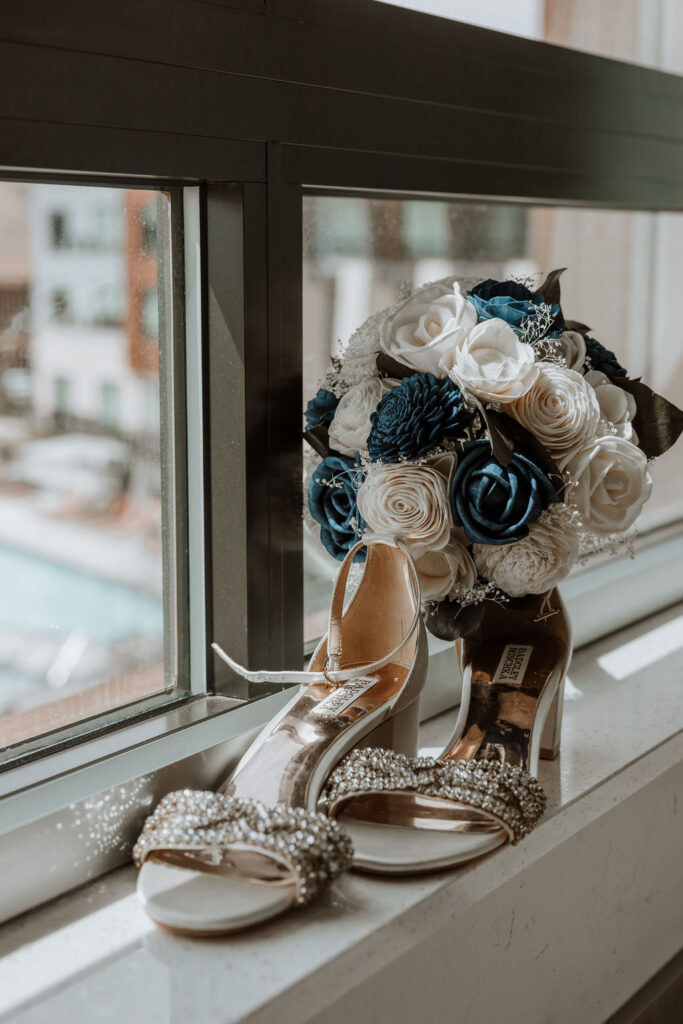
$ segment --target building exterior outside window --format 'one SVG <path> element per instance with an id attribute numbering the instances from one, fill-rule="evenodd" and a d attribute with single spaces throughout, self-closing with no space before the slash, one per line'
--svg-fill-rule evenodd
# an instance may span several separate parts
<path id="1" fill-rule="evenodd" d="M 160 491 L 156 192 L 94 186 L 1 182 L 0 187 L 0 565 L 23 581 L 15 598 L 0 602 L 0 749 L 164 688 Z M 141 317 L 145 309 L 149 322 L 143 331 Z"/>

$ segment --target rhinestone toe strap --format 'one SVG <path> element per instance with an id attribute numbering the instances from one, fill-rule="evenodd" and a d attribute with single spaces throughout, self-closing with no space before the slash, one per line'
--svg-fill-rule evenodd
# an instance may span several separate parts
<path id="1" fill-rule="evenodd" d="M 517 843 L 533 829 L 544 813 L 546 802 L 545 794 L 537 780 L 519 767 L 492 761 L 454 761 L 423 757 L 410 758 L 385 749 L 373 748 L 352 751 L 331 774 L 322 798 L 322 808 L 331 815 L 343 803 L 354 797 L 387 792 L 412 792 L 453 801 L 486 812 L 507 830 L 512 843 Z"/>
<path id="2" fill-rule="evenodd" d="M 326 885 L 351 866 L 353 854 L 351 841 L 336 822 L 322 814 L 280 804 L 270 808 L 255 800 L 233 797 L 208 791 L 181 790 L 166 795 L 147 819 L 133 850 L 133 858 L 139 867 L 153 851 L 170 850 L 197 851 L 236 847 L 270 855 L 288 866 L 294 874 L 297 887 L 296 903 L 308 903 L 320 894 Z"/>

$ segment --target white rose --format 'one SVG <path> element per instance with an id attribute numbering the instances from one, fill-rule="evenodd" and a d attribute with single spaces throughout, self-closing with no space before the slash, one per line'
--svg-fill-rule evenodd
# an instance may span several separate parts
<path id="1" fill-rule="evenodd" d="M 358 509 L 367 526 L 367 533 L 398 538 L 409 548 L 415 559 L 427 552 L 444 548 L 450 541 L 453 522 L 448 492 L 450 477 L 454 464 L 454 456 L 444 456 L 430 464 L 407 463 L 378 464 L 370 468 L 358 492 Z"/>
<path id="2" fill-rule="evenodd" d="M 510 413 L 553 455 L 560 456 L 574 450 L 596 434 L 600 417 L 600 408 L 594 391 L 582 375 L 574 371 L 552 363 L 541 363 L 538 378 L 526 394 L 509 406 Z"/>
<path id="3" fill-rule="evenodd" d="M 389 356 L 419 372 L 431 372 L 437 376 L 443 376 L 440 366 L 441 359 L 452 347 L 459 336 L 467 333 L 477 322 L 476 310 L 461 291 L 459 283 L 455 282 L 451 286 L 441 281 L 417 292 L 399 306 L 382 324 L 380 336 L 380 348 Z"/>
<path id="4" fill-rule="evenodd" d="M 347 385 L 352 386 L 361 382 L 369 377 L 377 375 L 376 357 L 380 349 L 380 330 L 382 324 L 392 307 L 388 307 L 383 310 L 373 314 L 354 332 L 341 353 L 341 368 L 340 377 Z"/>
<path id="5" fill-rule="evenodd" d="M 415 561 L 421 587 L 423 601 L 436 601 L 456 594 L 462 588 L 471 588 L 477 580 L 477 571 L 469 551 L 457 540 L 453 539 L 447 547 L 426 552 Z"/>
<path id="6" fill-rule="evenodd" d="M 480 323 L 466 335 L 459 338 L 451 352 L 441 365 L 465 393 L 469 393 L 482 400 L 509 403 L 515 401 L 528 391 L 538 376 L 538 368 L 532 346 L 520 341 L 517 335 L 506 322 L 498 318 L 493 318 Z"/>
<path id="7" fill-rule="evenodd" d="M 514 543 L 503 545 L 474 545 L 474 559 L 479 572 L 511 597 L 520 597 L 529 594 L 541 594 L 555 586 L 568 575 L 577 558 L 579 550 L 578 530 L 570 516 L 562 513 L 567 507 L 557 502 L 529 526 L 529 532 L 526 537 Z"/>
<path id="8" fill-rule="evenodd" d="M 633 524 L 650 495 L 652 483 L 644 453 L 633 444 L 618 436 L 607 435 L 591 440 L 574 454 L 565 465 L 565 474 L 569 481 L 567 498 L 577 506 L 586 526 L 598 533 L 605 534 L 626 530 Z"/>
<path id="9" fill-rule="evenodd" d="M 632 421 L 638 411 L 634 396 L 617 385 L 613 384 L 604 373 L 591 369 L 584 378 L 594 389 L 600 409 L 602 419 L 615 427 L 618 435 L 637 444 L 637 436 L 632 426 Z"/>
<path id="10" fill-rule="evenodd" d="M 381 399 L 398 381 L 373 377 L 350 388 L 339 401 L 329 428 L 329 442 L 332 450 L 351 456 L 366 448 L 367 439 L 371 428 L 370 418 Z"/>
<path id="11" fill-rule="evenodd" d="M 581 372 L 585 362 L 586 354 L 586 346 L 584 338 L 579 332 L 570 330 L 562 333 L 558 343 L 560 354 L 564 357 L 567 368 Z"/>

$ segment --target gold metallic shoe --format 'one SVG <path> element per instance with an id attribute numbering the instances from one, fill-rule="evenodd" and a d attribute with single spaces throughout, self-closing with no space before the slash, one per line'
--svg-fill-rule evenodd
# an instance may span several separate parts
<path id="1" fill-rule="evenodd" d="M 438 759 L 427 757 L 412 758 L 381 749 L 354 751 L 333 771 L 323 796 L 323 807 L 343 825 L 354 843 L 354 867 L 380 873 L 415 873 L 455 866 L 510 842 L 516 843 L 532 830 L 545 810 L 545 797 L 537 778 L 539 756 L 553 757 L 558 750 L 563 684 L 571 656 L 570 624 L 559 593 L 554 590 L 541 596 L 519 599 L 505 606 L 486 601 L 483 616 L 473 635 L 458 643 L 463 675 L 463 694 L 455 734 Z"/>
<path id="2" fill-rule="evenodd" d="M 427 677 L 427 639 L 421 615 L 419 580 L 411 557 L 401 545 L 379 540 L 368 542 L 365 570 L 359 588 L 345 610 L 344 597 L 351 562 L 365 544 L 359 543 L 349 552 L 340 568 L 331 604 L 328 634 L 322 639 L 305 672 L 253 672 L 237 664 L 216 644 L 213 649 L 236 671 L 252 682 L 301 684 L 295 697 L 262 731 L 217 793 L 186 790 L 165 796 L 146 823 L 133 853 L 140 867 L 137 892 L 151 919 L 164 926 L 192 934 L 220 934 L 250 926 L 312 899 L 351 863 L 352 845 L 339 826 L 317 810 L 318 799 L 330 773 L 348 751 L 362 742 L 385 743 L 410 754 L 416 751 L 420 693 Z"/>

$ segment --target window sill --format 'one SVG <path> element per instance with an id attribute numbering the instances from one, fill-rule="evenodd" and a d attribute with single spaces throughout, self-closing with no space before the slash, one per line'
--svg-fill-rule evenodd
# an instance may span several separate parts
<path id="1" fill-rule="evenodd" d="M 549 810 L 541 826 L 517 848 L 510 847 L 457 872 L 393 881 L 349 874 L 323 904 L 235 938 L 216 941 L 186 941 L 157 931 L 138 906 L 134 893 L 135 871 L 128 867 L 5 926 L 0 941 L 0 1012 L 26 1024 L 50 1018 L 92 1024 L 130 1017 L 167 1020 L 280 1022 L 324 1021 L 328 1024 L 354 1019 L 420 1020 L 420 1004 L 429 998 L 435 1017 L 470 1007 L 475 1022 L 500 1015 L 502 1005 L 535 1005 L 530 1020 L 605 1020 L 676 953 L 680 937 L 680 913 L 674 896 L 683 874 L 672 831 L 683 753 L 683 707 L 678 699 L 683 660 L 683 606 L 677 606 L 581 650 L 575 656 L 568 685 L 561 755 L 554 763 L 542 762 L 540 774 L 549 796 Z M 436 748 L 449 731 L 450 715 L 444 715 L 425 726 L 425 745 Z M 13 864 L 4 862 L 2 878 L 12 877 Z"/>
<path id="2" fill-rule="evenodd" d="M 40 759 L 0 774 L 0 866 L 11 870 L 14 883 L 10 889 L 0 887 L 0 922 L 87 882 L 125 863 L 146 813 L 165 792 L 183 786 L 213 788 L 244 750 L 251 736 L 291 698 L 285 691 L 247 704 L 224 697 L 202 697 Z M 637 559 L 614 558 L 569 578 L 561 588 L 572 619 L 575 649 L 618 627 L 683 599 L 683 537 L 676 531 L 670 536 L 655 535 L 645 538 Z M 430 637 L 430 678 L 420 704 L 423 721 L 457 705 L 460 695 L 453 646 Z M 105 808 L 111 825 L 108 835 L 82 857 L 84 827 L 95 821 Z M 43 846 L 43 865 L 36 865 L 34 854 L 38 836 Z"/>

